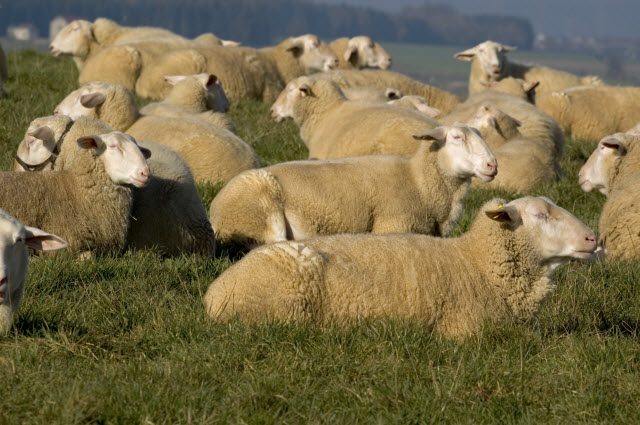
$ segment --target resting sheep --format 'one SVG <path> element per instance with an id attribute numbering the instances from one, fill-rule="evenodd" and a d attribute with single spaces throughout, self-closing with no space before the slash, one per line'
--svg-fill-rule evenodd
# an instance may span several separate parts
<path id="1" fill-rule="evenodd" d="M 212 201 L 210 212 L 213 227 L 220 240 L 247 243 L 266 243 L 291 239 L 302 239 L 322 234 L 374 232 L 379 233 L 412 232 L 445 236 L 451 232 L 461 213 L 465 196 L 473 175 L 486 182 L 492 180 L 498 170 L 495 159 L 480 136 L 470 128 L 462 124 L 456 124 L 450 127 L 439 127 L 413 137 L 423 140 L 414 156 L 408 159 L 397 156 L 366 156 L 324 161 L 301 161 L 289 162 L 243 173 L 228 183 Z"/>
<path id="2" fill-rule="evenodd" d="M 288 38 L 276 46 L 257 49 L 242 47 L 216 47 L 180 50 L 167 53 L 142 71 L 136 85 L 136 91 L 140 96 L 158 99 L 165 97 L 171 87 L 163 79 L 163 75 L 188 75 L 206 72 L 216 75 L 224 82 L 227 96 L 237 99 L 262 99 L 268 101 L 275 99 L 287 82 L 297 77 L 315 72 L 328 70 L 338 65 L 338 59 L 330 48 L 315 35 L 308 34 L 297 37 Z"/>
<path id="3" fill-rule="evenodd" d="M 271 108 L 271 116 L 278 121 L 288 118 L 293 118 L 294 122 L 299 125 L 301 138 L 309 149 L 309 158 L 323 159 L 376 154 L 390 154 L 411 157 L 419 147 L 412 135 L 437 127 L 439 122 L 417 111 L 392 106 L 380 103 L 347 100 L 337 84 L 330 80 L 310 76 L 298 78 L 290 82 Z"/>
<path id="4" fill-rule="evenodd" d="M 498 81 L 506 77 L 516 77 L 532 82 L 539 82 L 538 93 L 545 93 L 565 89 L 569 87 L 588 85 L 603 85 L 602 81 L 598 77 L 592 76 L 581 77 L 565 72 L 542 66 L 528 65 L 509 61 L 505 55 L 516 48 L 488 40 L 474 47 L 455 54 L 454 58 L 466 61 L 472 61 L 469 82 L 469 95 L 482 91 L 486 87 L 482 84 Z"/>
<path id="5" fill-rule="evenodd" d="M 558 266 L 572 259 L 589 259 L 596 248 L 595 234 L 575 217 L 546 198 L 525 197 L 508 203 L 495 199 L 483 205 L 468 233 L 456 238 L 440 238 L 411 234 L 371 235 L 340 235 L 314 238 L 299 242 L 282 242 L 255 249 L 220 275 L 209 287 L 204 297 L 205 311 L 216 320 L 225 320 L 234 315 L 247 320 L 276 320 L 348 324 L 352 319 L 390 317 L 417 321 L 447 337 L 464 337 L 478 332 L 485 320 L 524 323 L 533 321 L 544 302 L 555 288 L 551 277 Z"/>
<path id="6" fill-rule="evenodd" d="M 114 129 L 125 132 L 140 140 L 150 140 L 167 146 L 182 156 L 189 166 L 196 181 L 208 181 L 214 184 L 225 183 L 240 172 L 261 166 L 259 160 L 252 148 L 237 136 L 229 131 L 201 120 L 188 118 L 176 118 L 148 115 L 140 115 L 133 94 L 124 86 L 92 82 L 70 93 L 55 109 L 55 113 L 67 115 L 72 117 L 87 116 L 100 120 Z"/>
<path id="7" fill-rule="evenodd" d="M 337 69 L 354 69 L 373 68 L 388 69 L 391 65 L 392 61 L 390 55 L 386 52 L 384 48 L 367 36 L 358 36 L 350 38 L 340 38 L 333 41 L 329 45 L 338 58 L 339 62 Z"/>
<path id="8" fill-rule="evenodd" d="M 342 89 L 343 93 L 348 100 L 357 100 L 373 102 L 386 103 L 390 105 L 404 107 L 416 110 L 434 118 L 440 114 L 439 110 L 430 106 L 426 100 L 422 96 L 414 95 L 403 96 L 401 91 L 392 88 L 388 88 L 384 91 L 363 87 Z"/>
<path id="9" fill-rule="evenodd" d="M 8 332 L 13 322 L 13 318 L 23 296 L 29 259 L 28 248 L 43 251 L 55 251 L 66 247 L 67 243 L 57 236 L 48 233 L 36 228 L 23 225 L 0 208 L 0 337 Z"/>
<path id="10" fill-rule="evenodd" d="M 606 136 L 614 133 L 626 131 L 640 121 L 640 87 L 622 86 L 603 86 L 601 87 L 577 87 L 557 92 L 549 93 L 537 97 L 537 106 L 556 119 L 564 131 L 574 138 L 584 140 L 599 140 Z"/>
<path id="11" fill-rule="evenodd" d="M 599 242 L 605 250 L 605 258 L 610 259 L 632 260 L 640 258 L 640 206 L 638 202 L 640 195 L 640 136 L 621 133 L 617 133 L 602 139 L 579 173 L 579 184 L 586 193 L 596 189 L 607 196 L 607 200 L 603 207 L 599 222 Z"/>

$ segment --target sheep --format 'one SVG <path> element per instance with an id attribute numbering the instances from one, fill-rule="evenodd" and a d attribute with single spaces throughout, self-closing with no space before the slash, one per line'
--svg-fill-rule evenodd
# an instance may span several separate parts
<path id="1" fill-rule="evenodd" d="M 627 131 L 640 120 L 640 87 L 624 87 L 614 86 L 584 87 L 577 87 L 540 96 L 537 99 L 537 106 L 556 119 L 566 133 L 577 139 L 597 141 L 610 134 Z"/>
<path id="2" fill-rule="evenodd" d="M 439 110 L 430 106 L 426 100 L 422 96 L 414 95 L 408 95 L 404 96 L 401 91 L 392 88 L 388 88 L 383 92 L 380 90 L 364 87 L 356 87 L 343 89 L 343 93 L 348 100 L 357 100 L 373 102 L 385 102 L 390 105 L 404 107 L 417 110 L 431 117 L 435 117 L 441 114 Z"/>
<path id="3" fill-rule="evenodd" d="M 308 34 L 303 36 L 288 38 L 276 46 L 257 49 L 242 47 L 216 47 L 180 50 L 167 53 L 142 71 L 136 85 L 136 91 L 140 96 L 158 99 L 165 97 L 170 87 L 161 77 L 165 75 L 185 75 L 206 72 L 216 75 L 225 83 L 225 91 L 229 97 L 240 99 L 261 99 L 267 101 L 275 99 L 287 82 L 297 77 L 319 71 L 328 70 L 338 65 L 338 59 L 328 46 L 315 35 Z"/>
<path id="4" fill-rule="evenodd" d="M 0 172 L 0 207 L 25 224 L 59 235 L 67 241 L 71 250 L 81 252 L 89 251 L 93 253 L 119 252 L 124 248 L 129 222 L 129 214 L 131 206 L 131 185 L 142 188 L 149 180 L 149 169 L 144 158 L 150 154 L 145 148 L 140 149 L 132 138 L 119 132 L 112 132 L 103 123 L 87 118 L 80 118 L 74 122 L 68 116 L 55 116 L 36 119 L 30 125 L 26 135 L 43 140 L 55 140 L 57 144 L 64 144 L 66 148 L 57 155 L 56 163 L 63 167 L 64 171 L 31 172 L 23 173 L 10 171 Z"/>
<path id="5" fill-rule="evenodd" d="M 207 181 L 213 183 L 226 183 L 233 177 L 243 171 L 261 166 L 259 160 L 252 148 L 236 135 L 224 129 L 197 119 L 164 117 L 148 115 L 140 115 L 133 95 L 126 87 L 98 82 L 92 82 L 70 93 L 55 109 L 54 113 L 68 115 L 74 118 L 81 116 L 89 116 L 102 121 L 113 129 L 124 132 L 140 140 L 150 140 L 164 145 L 174 150 L 185 159 L 196 181 Z"/>
<path id="6" fill-rule="evenodd" d="M 309 158 L 324 159 L 373 154 L 390 154 L 411 157 L 419 147 L 412 135 L 437 127 L 439 123 L 435 120 L 416 111 L 378 103 L 347 100 L 336 83 L 330 80 L 311 76 L 298 78 L 290 82 L 271 108 L 271 116 L 278 121 L 291 117 L 300 127 L 300 136 L 309 149 Z"/>
<path id="7" fill-rule="evenodd" d="M 460 104 L 460 100 L 453 94 L 426 84 L 421 83 L 399 73 L 386 70 L 365 70 L 337 70 L 315 74 L 316 77 L 335 81 L 342 89 L 361 87 L 367 87 L 381 90 L 385 90 L 390 87 L 397 89 L 406 95 L 418 95 L 423 97 L 431 106 L 440 110 L 442 114 L 448 114 Z"/>
<path id="8" fill-rule="evenodd" d="M 152 152 L 147 161 L 151 173 L 148 184 L 141 188 L 134 187 L 132 191 L 132 202 L 130 222 L 125 245 L 125 249 L 142 249 L 157 248 L 162 255 L 175 256 L 184 253 L 197 253 L 211 257 L 215 256 L 215 236 L 188 166 L 181 156 L 163 145 L 146 141 L 139 141 L 138 145 Z M 56 154 L 52 155 L 54 147 L 46 141 L 37 138 L 30 133 L 25 136 L 19 147 L 14 171 L 44 171 L 52 169 L 62 171 L 63 167 L 55 165 Z M 27 164 L 37 164 L 34 168 Z"/>
<path id="9" fill-rule="evenodd" d="M 603 207 L 599 221 L 599 242 L 604 249 L 606 259 L 630 260 L 640 258 L 640 235 L 637 230 L 640 226 L 640 210 L 637 200 L 640 195 L 640 135 L 617 133 L 612 135 L 604 137 L 579 172 L 579 184 L 586 193 L 595 189 L 606 195 L 607 199 Z"/>
<path id="10" fill-rule="evenodd" d="M 140 112 L 145 115 L 156 115 L 174 117 L 188 117 L 197 118 L 226 129 L 237 135 L 236 127 L 226 113 L 229 108 L 229 102 L 220 81 L 215 75 L 205 73 L 188 76 L 167 76 L 163 78 L 173 86 L 166 98 L 161 102 L 150 103 L 142 108 Z"/>
<path id="11" fill-rule="evenodd" d="M 5 94 L 3 86 L 3 81 L 8 79 L 8 74 L 7 61 L 5 53 L 1 45 L 0 46 L 0 98 L 4 98 Z"/>
<path id="12" fill-rule="evenodd" d="M 439 116 L 441 112 L 439 109 L 431 107 L 426 100 L 422 96 L 414 95 L 407 95 L 397 99 L 390 100 L 386 103 L 393 106 L 408 108 L 416 110 L 430 117 L 435 118 Z"/>
<path id="13" fill-rule="evenodd" d="M 437 117 L 442 124 L 449 124 L 457 121 L 468 122 L 480 106 L 489 105 L 499 109 L 514 118 L 521 123 L 519 130 L 522 136 L 537 141 L 546 150 L 552 153 L 555 159 L 559 160 L 562 156 L 564 145 L 564 135 L 562 130 L 555 119 L 525 100 L 511 94 L 492 89 L 486 89 L 471 96 L 448 115 Z"/>
<path id="14" fill-rule="evenodd" d="M 603 85 L 602 81 L 598 77 L 592 76 L 581 77 L 565 72 L 546 67 L 530 65 L 509 61 L 505 55 L 516 48 L 488 40 L 474 47 L 455 54 L 453 58 L 466 61 L 472 61 L 469 82 L 469 96 L 485 89 L 482 83 L 497 81 L 510 76 L 533 82 L 539 82 L 538 94 L 561 90 L 570 87 L 585 85 Z"/>
<path id="15" fill-rule="evenodd" d="M 522 137 L 518 128 L 522 125 L 521 122 L 500 110 L 488 104 L 478 106 L 475 113 L 470 119 L 466 121 L 466 124 L 479 130 L 490 149 L 495 150 L 505 144 L 510 139 Z"/>
<path id="16" fill-rule="evenodd" d="M 322 234 L 371 232 L 376 233 L 415 232 L 443 236 L 451 232 L 461 213 L 465 195 L 473 175 L 486 182 L 493 179 L 497 172 L 496 161 L 479 134 L 464 124 L 458 123 L 449 127 L 440 127 L 413 137 L 423 141 L 410 160 L 397 156 L 366 156 L 324 161 L 301 161 L 289 162 L 243 173 L 228 183 L 211 202 L 210 215 L 214 230 L 221 242 L 266 243 L 291 239 L 302 239 Z"/>
<path id="17" fill-rule="evenodd" d="M 527 101 L 530 103 L 535 104 L 535 99 L 536 89 L 540 83 L 536 81 L 534 82 L 527 81 L 519 78 L 506 77 L 498 81 L 494 81 L 486 83 L 481 83 L 484 87 L 508 93 Z"/>
<path id="18" fill-rule="evenodd" d="M 203 299 L 207 314 L 216 320 L 226 320 L 234 315 L 246 320 L 276 320 L 347 324 L 353 319 L 395 316 L 402 319 L 416 320 L 446 337 L 465 337 L 478 332 L 485 320 L 524 323 L 532 322 L 543 304 L 555 287 L 551 277 L 558 266 L 573 259 L 591 259 L 596 247 L 595 234 L 574 216 L 546 198 L 525 197 L 507 203 L 500 198 L 484 203 L 467 233 L 454 239 L 411 234 L 369 235 L 339 235 L 318 237 L 299 242 L 289 241 L 268 245 L 254 250 L 224 272 L 209 287 Z"/>
<path id="19" fill-rule="evenodd" d="M 43 231 L 37 228 L 24 225 L 11 216 L 5 211 L 0 208 L 0 335 L 5 335 L 9 330 L 13 322 L 13 318 L 23 296 L 29 259 L 28 248 L 40 251 L 54 251 L 64 248 L 68 245 L 62 238 Z"/>
<path id="20" fill-rule="evenodd" d="M 337 69 L 354 69 L 373 68 L 388 69 L 391 65 L 392 61 L 390 56 L 384 49 L 384 48 L 367 36 L 357 36 L 349 39 L 345 37 L 337 39 L 330 43 L 329 46 L 340 60 Z"/>

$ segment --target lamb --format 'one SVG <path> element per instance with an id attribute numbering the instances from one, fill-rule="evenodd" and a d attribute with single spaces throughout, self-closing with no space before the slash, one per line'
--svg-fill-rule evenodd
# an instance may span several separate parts
<path id="1" fill-rule="evenodd" d="M 44 140 L 56 139 L 56 144 L 65 144 L 65 149 L 58 154 L 56 163 L 64 167 L 64 171 L 51 171 L 39 173 L 21 173 L 9 171 L 0 173 L 0 207 L 25 224 L 43 229 L 58 235 L 66 240 L 73 251 L 98 253 L 119 252 L 123 249 L 129 223 L 129 213 L 131 206 L 131 185 L 142 188 L 149 180 L 149 169 L 143 155 L 149 155 L 145 148 L 140 149 L 132 138 L 119 132 L 111 132 L 103 123 L 87 118 L 80 118 L 74 122 L 67 116 L 56 116 L 36 119 L 29 126 L 26 136 Z"/>
<path id="2" fill-rule="evenodd" d="M 5 53 L 0 44 L 0 98 L 4 98 L 5 94 L 3 86 L 3 81 L 8 79 L 8 74 L 7 61 Z"/>
<path id="3" fill-rule="evenodd" d="M 564 146 L 564 134 L 557 122 L 550 116 L 532 104 L 516 96 L 493 89 L 486 89 L 471 96 L 447 116 L 439 117 L 439 121 L 445 125 L 457 121 L 468 122 L 482 105 L 489 105 L 499 109 L 514 118 L 521 123 L 519 130 L 522 136 L 536 141 L 546 150 L 552 153 L 556 160 L 561 159 Z"/>
<path id="4" fill-rule="evenodd" d="M 166 98 L 161 102 L 151 103 L 139 110 L 144 115 L 168 116 L 173 117 L 188 117 L 197 118 L 226 129 L 237 135 L 236 127 L 226 113 L 229 108 L 229 102 L 220 81 L 215 75 L 205 73 L 188 76 L 167 76 L 163 78 L 173 86 Z"/>
<path id="5" fill-rule="evenodd" d="M 183 118 L 175 118 L 147 115 L 140 115 L 133 94 L 124 86 L 92 82 L 70 93 L 56 108 L 54 113 L 68 115 L 72 117 L 87 116 L 100 120 L 114 129 L 129 134 L 138 140 L 150 140 L 167 146 L 182 156 L 189 166 L 196 181 L 207 181 L 213 183 L 226 183 L 233 177 L 243 171 L 260 166 L 259 159 L 251 147 L 234 134 L 224 129 L 197 119 Z"/>
<path id="6" fill-rule="evenodd" d="M 484 181 L 491 181 L 498 171 L 495 159 L 480 136 L 466 125 L 459 123 L 449 127 L 440 127 L 413 137 L 423 141 L 414 156 L 408 159 L 397 156 L 367 156 L 325 161 L 301 161 L 289 162 L 243 173 L 227 184 L 212 201 L 210 211 L 213 228 L 220 240 L 244 243 L 267 243 L 292 239 L 298 240 L 323 234 L 372 232 L 377 233 L 412 232 L 444 236 L 451 232 L 462 212 L 463 203 L 472 175 Z"/>
<path id="7" fill-rule="evenodd" d="M 454 58 L 466 61 L 472 61 L 469 82 L 469 96 L 485 89 L 482 83 L 487 83 L 511 76 L 533 82 L 539 82 L 538 93 L 544 93 L 561 90 L 571 87 L 586 85 L 603 85 L 602 81 L 598 77 L 592 76 L 581 77 L 565 72 L 546 67 L 523 64 L 507 60 L 506 54 L 516 48 L 488 40 L 470 49 L 455 54 Z"/>
<path id="8" fill-rule="evenodd" d="M 632 260 L 640 258 L 640 235 L 638 231 L 640 224 L 640 210 L 637 200 L 640 195 L 640 135 L 617 133 L 602 139 L 579 173 L 579 183 L 585 192 L 589 192 L 595 189 L 606 195 L 607 200 L 603 207 L 599 222 L 599 243 L 603 246 L 606 259 Z"/>
<path id="9" fill-rule="evenodd" d="M 319 71 L 326 71 L 338 65 L 338 60 L 332 50 L 315 35 L 308 34 L 303 36 L 288 38 L 276 46 L 257 49 L 242 47 L 216 47 L 180 50 L 167 53 L 142 71 L 136 85 L 136 91 L 140 96 L 158 99 L 165 97 L 171 87 L 161 78 L 165 75 L 185 75 L 206 72 L 216 75 L 225 83 L 225 90 L 230 98 L 249 99 L 261 99 L 268 101 L 275 99 L 287 82 L 297 77 Z"/>
<path id="10" fill-rule="evenodd" d="M 574 138 L 584 140 L 599 140 L 606 136 L 614 133 L 627 131 L 640 120 L 640 87 L 603 86 L 601 87 L 577 87 L 557 92 L 549 93 L 538 97 L 537 106 L 556 119 L 565 132 Z"/>
<path id="11" fill-rule="evenodd" d="M 390 55 L 386 52 L 384 48 L 367 36 L 357 36 L 349 39 L 345 37 L 337 39 L 330 43 L 329 46 L 339 59 L 338 69 L 354 69 L 373 68 L 388 69 L 391 65 L 392 61 Z"/>
<path id="12" fill-rule="evenodd" d="M 151 157 L 147 160 L 151 174 L 147 185 L 141 188 L 133 187 L 132 196 L 131 218 L 126 240 L 126 249 L 144 249 L 155 248 L 164 256 L 175 256 L 185 253 L 197 253 L 211 257 L 215 256 L 215 236 L 188 166 L 181 156 L 165 146 L 153 142 L 141 141 L 137 144 L 151 152 Z M 53 169 L 63 171 L 62 166 L 54 164 L 57 155 L 52 153 L 55 146 L 28 134 L 20 145 L 16 157 L 15 171 L 41 171 Z M 63 144 L 56 153 L 65 148 Z"/>
<path id="13" fill-rule="evenodd" d="M 390 87 L 397 89 L 406 95 L 418 95 L 423 97 L 431 106 L 440 110 L 442 114 L 448 114 L 460 104 L 460 100 L 453 94 L 426 84 L 421 83 L 399 73 L 386 70 L 365 70 L 337 70 L 316 74 L 315 77 L 335 81 L 343 90 L 348 88 L 365 87 L 381 90 L 385 90 Z"/>
<path id="14" fill-rule="evenodd" d="M 551 277 L 558 266 L 573 259 L 590 259 L 596 248 L 595 234 L 574 216 L 546 198 L 524 197 L 508 203 L 498 198 L 483 204 L 468 233 L 453 239 L 411 234 L 370 235 L 340 235 L 319 237 L 300 242 L 294 241 L 281 242 L 256 249 L 221 274 L 209 287 L 203 299 L 207 314 L 216 320 L 226 320 L 234 315 L 245 320 L 272 320 L 299 321 L 322 324 L 333 323 L 348 324 L 352 319 L 390 317 L 418 321 L 446 337 L 464 337 L 479 332 L 485 320 L 524 323 L 532 322 L 543 304 L 555 287 Z"/>
<path id="15" fill-rule="evenodd" d="M 34 227 L 25 226 L 0 208 L 0 335 L 5 335 L 9 330 L 13 322 L 13 318 L 23 296 L 29 259 L 28 248 L 43 251 L 55 251 L 66 247 L 67 243 L 59 237 L 48 233 Z"/>
<path id="16" fill-rule="evenodd" d="M 416 111 L 377 103 L 347 100 L 337 84 L 330 80 L 311 76 L 298 78 L 290 82 L 271 108 L 271 116 L 278 121 L 291 117 L 300 127 L 300 136 L 309 149 L 309 157 L 317 159 L 339 158 L 349 156 L 380 154 L 389 154 L 410 157 L 417 151 L 418 144 L 412 136 L 438 126 L 437 121 Z"/>

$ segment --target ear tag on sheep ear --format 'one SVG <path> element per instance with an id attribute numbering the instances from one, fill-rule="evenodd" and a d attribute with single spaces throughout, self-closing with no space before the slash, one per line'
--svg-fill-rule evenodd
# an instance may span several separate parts
<path id="1" fill-rule="evenodd" d="M 493 220 L 500 222 L 509 222 L 513 221 L 508 211 L 503 205 L 499 205 L 495 210 L 485 211 L 486 215 Z"/>

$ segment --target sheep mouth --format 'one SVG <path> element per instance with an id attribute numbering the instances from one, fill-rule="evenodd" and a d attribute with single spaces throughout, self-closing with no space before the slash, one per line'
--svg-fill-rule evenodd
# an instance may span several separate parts
<path id="1" fill-rule="evenodd" d="M 130 177 L 134 186 L 139 188 L 143 187 L 147 184 L 149 180 L 148 178 L 143 180 L 132 176 L 133 177 Z"/>
<path id="2" fill-rule="evenodd" d="M 6 298 L 7 284 L 5 283 L 1 285 L 0 286 L 0 303 L 2 303 Z"/>
<path id="3" fill-rule="evenodd" d="M 495 177 L 497 173 L 491 174 L 487 174 L 480 172 L 478 172 L 477 175 L 478 178 L 485 182 L 491 182 Z"/>
<path id="4" fill-rule="evenodd" d="M 595 256 L 594 255 L 596 248 L 589 250 L 574 250 L 573 255 L 574 258 L 585 259 L 591 259 Z"/>
<path id="5" fill-rule="evenodd" d="M 50 54 L 51 52 L 52 56 L 57 57 L 63 54 L 63 52 L 58 49 L 51 47 L 50 50 Z"/>

